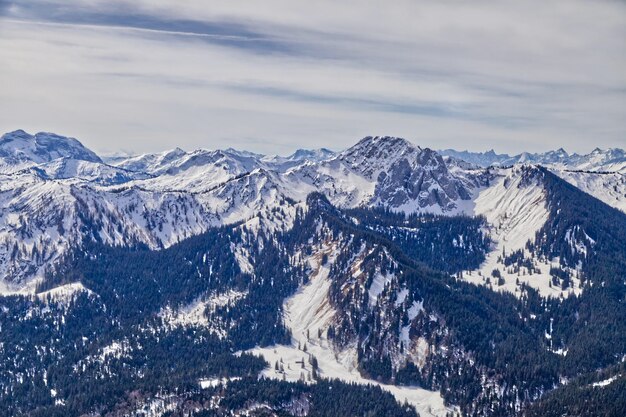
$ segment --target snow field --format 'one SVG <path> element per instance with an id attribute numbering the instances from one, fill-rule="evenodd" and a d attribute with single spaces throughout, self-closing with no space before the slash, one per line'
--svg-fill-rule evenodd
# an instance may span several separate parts
<path id="1" fill-rule="evenodd" d="M 266 377 L 291 381 L 304 380 L 309 382 L 309 374 L 312 374 L 312 367 L 308 360 L 311 355 L 317 359 L 319 376 L 323 378 L 334 378 L 353 383 L 377 385 L 389 392 L 400 402 L 406 401 L 416 407 L 420 415 L 434 417 L 445 416 L 451 409 L 445 406 L 439 392 L 430 391 L 417 387 L 397 386 L 384 384 L 362 377 L 358 370 L 356 348 L 352 347 L 339 352 L 335 350 L 326 337 L 326 331 L 336 313 L 328 301 L 328 291 L 330 287 L 329 270 L 338 253 L 336 246 L 327 244 L 310 257 L 308 261 L 313 271 L 307 284 L 303 286 L 291 297 L 285 300 L 284 307 L 285 325 L 293 332 L 291 345 L 279 345 L 263 348 L 256 348 L 249 351 L 254 354 L 263 356 L 270 366 L 262 373 Z M 329 257 L 326 265 L 320 265 L 324 253 Z M 412 306 L 412 313 L 417 314 L 417 306 Z M 275 369 L 277 363 L 279 370 Z"/>
<path id="2" fill-rule="evenodd" d="M 524 250 L 525 256 L 531 257 L 524 245 L 529 241 L 534 241 L 536 232 L 547 222 L 549 214 L 546 205 L 545 192 L 541 186 L 524 184 L 519 168 L 503 170 L 502 176 L 492 186 L 478 190 L 474 200 L 473 214 L 485 216 L 494 245 L 483 263 L 477 271 L 463 271 L 462 278 L 467 281 L 482 286 L 485 282 L 485 278 L 489 277 L 495 290 L 506 291 L 522 296 L 516 281 L 523 282 L 539 291 L 542 296 L 565 297 L 572 293 L 578 294 L 582 291 L 579 281 L 573 277 L 571 287 L 565 291 L 556 286 L 550 286 L 551 277 L 549 272 L 551 264 L 558 265 L 558 259 L 548 263 L 535 258 L 535 264 L 541 273 L 527 274 L 508 273 L 504 264 L 497 261 L 503 252 L 509 254 L 520 249 Z M 498 269 L 506 282 L 498 287 L 492 274 L 493 269 Z"/>

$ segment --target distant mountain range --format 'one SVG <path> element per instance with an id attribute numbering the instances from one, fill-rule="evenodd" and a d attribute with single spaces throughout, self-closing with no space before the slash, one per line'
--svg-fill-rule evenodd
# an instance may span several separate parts
<path id="1" fill-rule="evenodd" d="M 263 215 L 258 216 L 261 226 L 273 229 L 290 227 L 295 208 L 311 192 L 322 192 L 335 204 L 342 208 L 381 207 L 411 213 L 473 214 L 477 193 L 488 184 L 494 173 L 481 167 L 535 164 L 548 167 L 581 189 L 622 210 L 626 209 L 624 170 L 626 159 L 622 150 L 594 151 L 587 155 L 568 155 L 563 149 L 543 154 L 497 155 L 492 151 L 482 154 L 447 150 L 441 153 L 414 145 L 404 139 L 392 137 L 366 137 L 345 151 L 336 153 L 327 149 L 299 150 L 287 157 L 268 156 L 230 149 L 185 151 L 179 148 L 166 152 L 126 157 L 101 158 L 75 139 L 49 133 L 30 134 L 19 130 L 0 137 L 0 188 L 5 209 L 0 219 L 6 249 L 1 252 L 3 281 L 12 282 L 40 272 L 63 251 L 85 238 L 84 233 L 79 233 L 76 224 L 85 222 L 99 226 L 93 232 L 99 239 L 112 244 L 126 244 L 137 239 L 155 248 L 163 247 L 217 225 L 249 220 L 262 213 L 282 206 L 286 217 L 280 220 Z M 9 256 L 15 244 L 22 243 L 25 236 L 31 236 L 31 247 Z M 574 173 L 568 170 L 599 171 L 618 170 L 611 174 Z M 30 253 L 35 249 L 46 254 L 33 264 Z M 65 231 L 50 235 L 51 228 Z M 114 231 L 123 224 L 124 234 Z"/>
<path id="2" fill-rule="evenodd" d="M 615 148 L 604 150 L 596 148 L 590 153 L 582 155 L 576 154 L 568 154 L 562 147 L 557 150 L 541 153 L 534 153 L 524 152 L 520 154 L 512 156 L 505 154 L 497 154 L 492 150 L 483 153 L 479 152 L 459 151 L 448 149 L 440 151 L 440 154 L 462 160 L 481 167 L 496 166 L 508 166 L 520 163 L 544 165 L 559 169 L 593 171 L 616 172 L 626 173 L 626 153 L 623 149 Z"/>
<path id="3" fill-rule="evenodd" d="M 396 137 L 365 137 L 344 151 L 298 150 L 287 158 L 234 150 L 175 150 L 134 156 L 100 157 L 76 140 L 50 133 L 29 134 L 20 130 L 0 137 L 0 394 L 0 409 L 11 415 L 141 415 L 145 416 L 314 415 L 475 416 L 617 415 L 626 408 L 624 401 L 626 340 L 626 245 L 626 157 L 620 148 L 569 156 L 563 149 L 542 154 L 505 155 L 433 150 Z"/>

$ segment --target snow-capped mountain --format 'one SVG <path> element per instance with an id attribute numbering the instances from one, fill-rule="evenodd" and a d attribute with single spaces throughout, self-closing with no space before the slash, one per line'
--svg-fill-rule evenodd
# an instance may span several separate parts
<path id="1" fill-rule="evenodd" d="M 78 140 L 50 133 L 41 132 L 34 135 L 30 135 L 22 130 L 18 130 L 4 134 L 0 138 L 0 156 L 1 164 L 10 166 L 36 164 L 47 162 L 60 158 L 66 158 L 92 162 L 102 162 L 102 160 L 92 151 L 84 147 Z"/>
<path id="2" fill-rule="evenodd" d="M 559 170 L 554 170 L 553 172 L 571 184 L 583 191 L 593 196 L 601 201 L 626 213 L 626 173 L 612 172 L 590 172 Z"/>
<path id="3" fill-rule="evenodd" d="M 323 192 L 334 205 L 342 208 L 381 207 L 404 213 L 481 214 L 475 202 L 484 190 L 495 186 L 497 175 L 455 158 L 443 157 L 437 152 L 394 137 L 367 137 L 339 154 L 325 149 L 309 151 L 300 150 L 287 157 L 266 156 L 237 150 L 199 150 L 188 152 L 178 148 L 161 153 L 103 160 L 74 139 L 46 133 L 30 135 L 21 130 L 3 135 L 0 145 L 2 155 L 0 189 L 3 209 L 0 213 L 0 253 L 3 282 L 18 282 L 43 273 L 44 269 L 70 248 L 92 238 L 115 245 L 145 244 L 154 249 L 163 248 L 214 226 L 244 221 L 256 228 L 286 230 L 291 227 L 297 209 L 311 192 Z M 616 178 L 597 180 L 598 174 L 560 174 L 573 184 L 612 205 L 623 209 L 625 183 L 621 174 L 611 174 Z M 621 155 L 616 149 L 610 158 L 596 152 L 594 161 L 615 161 Z M 565 158 L 565 151 L 556 151 L 549 159 L 555 161 Z"/>
<path id="4" fill-rule="evenodd" d="M 572 157 L 561 149 L 542 156 L 521 154 L 511 166 L 491 166 L 494 152 L 470 163 L 394 137 L 366 137 L 342 152 L 300 150 L 285 158 L 235 150 L 181 150 L 127 157 L 101 158 L 72 139 L 54 135 L 12 132 L 3 143 L 5 155 L 0 162 L 0 329 L 0 392 L 0 406 L 12 410 L 40 407 L 43 416 L 52 408 L 77 416 L 110 399 L 74 400 L 76 394 L 92 381 L 108 392 L 124 392 L 110 401 L 120 413 L 149 409 L 187 414 L 210 408 L 222 415 L 247 415 L 256 408 L 301 416 L 331 390 L 324 377 L 351 383 L 351 390 L 369 389 L 412 417 L 412 406 L 422 415 L 521 415 L 549 392 L 581 380 L 609 387 L 621 377 L 626 345 L 626 315 L 623 308 L 626 218 L 624 174 L 565 169 Z M 597 152 L 584 160 L 593 164 L 619 164 L 619 150 L 610 155 Z M 234 395 L 246 401 L 223 397 L 237 384 Z M 25 384 L 37 395 L 20 394 Z"/>
<path id="5" fill-rule="evenodd" d="M 0 198 L 3 209 L 0 215 L 0 240 L 3 246 L 0 252 L 0 272 L 3 277 L 3 283 L 12 283 L 43 273 L 43 268 L 49 265 L 70 248 L 82 245 L 85 241 L 92 240 L 125 246 L 142 243 L 156 249 L 173 244 L 180 240 L 202 232 L 213 225 L 220 224 L 214 213 L 208 212 L 192 194 L 169 192 L 153 192 L 135 188 L 120 189 L 103 186 L 73 178 L 67 179 L 53 179 L 33 170 L 0 176 Z"/>
<path id="6" fill-rule="evenodd" d="M 275 155 L 264 155 L 230 148 L 225 150 L 215 152 L 204 150 L 199 150 L 189 153 L 179 148 L 159 153 L 152 153 L 126 157 L 113 157 L 104 159 L 112 165 L 132 171 L 154 174 L 160 174 L 175 166 L 182 165 L 195 159 L 197 164 L 200 155 L 211 158 L 210 154 L 217 158 L 227 156 L 235 159 L 251 161 L 255 161 L 257 165 L 277 171 L 283 171 L 308 161 L 322 161 L 330 158 L 336 153 L 324 148 L 312 150 L 300 149 L 286 157 Z"/>
<path id="7" fill-rule="evenodd" d="M 495 165 L 505 166 L 514 164 L 516 162 L 513 157 L 505 154 L 497 154 L 493 149 L 483 153 L 466 151 L 458 151 L 451 149 L 440 150 L 440 154 L 446 157 L 451 157 L 481 167 L 487 167 Z"/>
<path id="8" fill-rule="evenodd" d="M 287 178 L 294 184 L 305 184 L 309 187 L 306 191 L 323 191 L 333 203 L 341 207 L 370 207 L 379 206 L 409 213 L 423 211 L 442 213 L 459 211 L 459 205 L 462 201 L 470 199 L 472 191 L 479 183 L 471 176 L 458 176 L 449 171 L 441 156 L 428 148 L 422 149 L 401 138 L 389 137 L 366 137 L 350 148 L 327 160 L 316 163 L 307 163 L 286 173 Z"/>
<path id="9" fill-rule="evenodd" d="M 115 166 L 107 164 L 74 140 L 47 134 L 48 154 L 38 151 L 40 163 L 24 159 L 32 165 L 0 178 L 4 210 L 0 216 L 4 281 L 15 282 L 40 273 L 60 255 L 92 236 L 105 243 L 128 245 L 139 241 L 155 249 L 168 246 L 188 236 L 202 232 L 212 226 L 256 219 L 255 225 L 273 230 L 289 228 L 298 203 L 304 201 L 309 192 L 324 191 L 334 203 L 342 207 L 384 206 L 397 210 L 447 212 L 456 209 L 456 200 L 468 200 L 476 183 L 472 180 L 451 174 L 440 156 L 431 150 L 418 148 L 403 139 L 369 137 L 338 155 L 326 150 L 306 152 L 301 150 L 283 160 L 229 150 L 184 152 L 180 149 L 114 161 Z M 43 134 L 33 136 L 19 133 L 23 149 L 35 148 Z M 53 149 L 52 138 L 59 138 L 60 150 Z M 67 150 L 67 143 L 71 144 L 82 152 Z M 294 164 L 285 170 L 286 162 Z"/>
<path id="10" fill-rule="evenodd" d="M 159 153 L 145 154 L 137 156 L 125 157 L 116 157 L 106 158 L 104 159 L 112 165 L 131 171 L 147 173 L 151 174 L 155 174 L 164 170 L 177 160 L 186 155 L 185 151 L 179 148 L 175 148 L 175 149 Z"/>
<path id="11" fill-rule="evenodd" d="M 576 155 L 572 157 L 573 164 L 577 170 L 602 171 L 626 173 L 626 152 L 622 149 L 614 148 L 603 150 L 596 148 L 590 153 L 585 155 Z"/>
<path id="12" fill-rule="evenodd" d="M 592 152 L 583 155 L 577 154 L 568 154 L 562 147 L 557 150 L 541 153 L 532 153 L 524 152 L 520 154 L 512 156 L 507 154 L 497 154 L 492 150 L 482 153 L 478 152 L 458 151 L 451 149 L 440 151 L 442 155 L 456 158 L 482 167 L 495 166 L 510 166 L 518 163 L 535 164 L 552 167 L 557 169 L 608 172 L 617 172 L 626 173 L 626 153 L 623 149 L 613 148 L 603 150 L 596 148 Z"/>
<path id="13" fill-rule="evenodd" d="M 263 156 L 262 161 L 266 163 L 270 167 L 275 170 L 281 171 L 283 172 L 289 169 L 307 162 L 320 162 L 332 158 L 336 153 L 326 148 L 321 148 L 319 149 L 310 150 L 304 149 L 299 149 L 289 156 L 285 157 L 273 155 L 274 156 Z"/>
<path id="14" fill-rule="evenodd" d="M 112 166 L 103 163 L 74 159 L 65 157 L 46 162 L 33 167 L 27 168 L 47 179 L 73 179 L 87 181 L 102 185 L 110 185 L 119 184 L 134 180 L 146 179 L 152 176 L 145 172 L 135 172 Z"/>

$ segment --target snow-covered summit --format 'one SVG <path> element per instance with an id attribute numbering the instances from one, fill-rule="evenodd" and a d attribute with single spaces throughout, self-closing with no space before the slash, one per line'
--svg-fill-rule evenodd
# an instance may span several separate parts
<path id="1" fill-rule="evenodd" d="M 36 166 L 27 168 L 38 174 L 44 179 L 53 180 L 72 179 L 92 182 L 101 185 L 111 185 L 120 184 L 135 180 L 150 178 L 150 174 L 143 172 L 136 172 L 113 166 L 107 164 L 69 158 L 59 158 Z"/>
<path id="2" fill-rule="evenodd" d="M 405 139 L 388 136 L 368 136 L 344 151 L 336 153 L 326 149 L 300 150 L 287 157 L 270 157 L 244 151 L 201 149 L 189 152 L 178 148 L 166 152 L 103 160 L 75 140 L 52 134 L 29 135 L 21 130 L 3 135 L 0 145 L 0 219 L 0 280 L 19 281 L 38 274 L 61 254 L 92 236 L 103 242 L 122 245 L 132 242 L 142 242 L 155 249 L 166 247 L 186 237 L 206 231 L 210 227 L 244 221 L 253 229 L 284 230 L 291 227 L 297 207 L 305 205 L 307 194 L 321 192 L 334 205 L 341 208 L 366 207 L 383 207 L 408 213 L 424 212 L 448 214 L 472 213 L 473 202 L 480 190 L 493 185 L 493 173 L 455 157 L 445 157 L 431 149 L 414 145 Z M 589 182 L 591 175 L 581 172 L 565 179 L 609 204 L 622 208 L 626 187 L 623 174 L 615 174 L 611 178 L 598 174 Z M 593 152 L 593 161 L 613 161 L 620 158 L 620 149 L 610 155 L 600 151 Z M 559 149 L 552 154 L 551 161 L 574 157 Z M 490 151 L 488 157 L 499 156 Z"/>
<path id="3" fill-rule="evenodd" d="M 586 155 L 575 155 L 576 159 L 576 169 L 580 170 L 601 171 L 609 171 L 626 173 L 626 153 L 623 149 L 615 148 L 611 148 L 604 150 L 597 148 L 595 148 L 592 152 Z"/>
<path id="4" fill-rule="evenodd" d="M 123 158 L 116 158 L 110 162 L 113 165 L 131 171 L 154 174 L 165 169 L 179 159 L 186 155 L 185 151 L 178 147 L 174 149 L 158 153 L 151 153 L 134 156 Z"/>
<path id="5" fill-rule="evenodd" d="M 417 161 L 423 150 L 405 139 L 396 137 L 384 136 L 369 136 L 362 139 L 355 145 L 340 153 L 337 158 L 350 166 L 351 169 L 362 174 L 369 179 L 375 179 L 377 175 L 388 167 L 393 165 L 401 160 L 410 161 Z"/>
<path id="6" fill-rule="evenodd" d="M 273 155 L 264 156 L 260 159 L 270 169 L 281 172 L 284 172 L 295 167 L 302 165 L 308 162 L 320 162 L 332 158 L 336 153 L 326 148 L 321 148 L 319 149 L 299 149 L 290 155 L 286 156 Z"/>
<path id="7" fill-rule="evenodd" d="M 458 208 L 457 199 L 469 199 L 472 189 L 476 184 L 470 179 L 457 176 L 449 171 L 441 155 L 431 149 L 419 147 L 402 138 L 383 136 L 369 136 L 334 157 L 317 163 L 307 163 L 287 172 L 286 177 L 300 189 L 323 192 L 335 204 L 342 207 L 353 207 L 380 206 L 400 211 L 411 212 L 425 211 L 434 212 L 452 212 Z"/>
<path id="8" fill-rule="evenodd" d="M 85 161 L 102 163 L 102 160 L 95 153 L 84 146 L 76 139 L 58 135 L 53 133 L 40 132 L 33 135 L 29 134 L 22 130 L 17 130 L 4 134 L 0 139 L 0 157 L 5 164 L 16 165 L 28 163 L 33 163 L 37 164 L 51 161 L 60 158 L 68 158 Z"/>
<path id="9" fill-rule="evenodd" d="M 570 154 L 562 148 L 543 153 L 537 153 L 523 152 L 517 155 L 497 154 L 492 150 L 483 153 L 479 152 L 459 151 L 448 149 L 439 152 L 443 155 L 456 158 L 482 167 L 495 166 L 508 166 L 520 163 L 544 165 L 548 167 L 566 170 L 605 171 L 626 173 L 626 153 L 623 149 L 613 148 L 603 150 L 596 148 L 588 154 Z"/>
<path id="10" fill-rule="evenodd" d="M 293 154 L 285 158 L 289 160 L 299 161 L 304 160 L 315 161 L 319 161 L 327 159 L 335 155 L 335 152 L 326 148 L 321 148 L 312 150 L 306 149 L 300 149 L 296 150 Z"/>

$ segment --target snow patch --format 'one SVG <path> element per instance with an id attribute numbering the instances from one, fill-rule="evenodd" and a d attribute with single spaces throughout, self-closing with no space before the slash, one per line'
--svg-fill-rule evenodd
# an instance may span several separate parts
<path id="1" fill-rule="evenodd" d="M 112 358 L 118 359 L 124 357 L 128 357 L 130 352 L 130 347 L 127 342 L 123 341 L 113 341 L 112 343 L 102 348 L 98 357 L 99 362 L 105 362 L 107 359 Z"/>
<path id="2" fill-rule="evenodd" d="M 616 380 L 620 376 L 618 375 L 612 377 L 602 381 L 596 382 L 591 385 L 594 387 L 604 387 L 609 385 Z"/>
<path id="3" fill-rule="evenodd" d="M 200 379 L 198 382 L 201 388 L 202 389 L 213 388 L 218 386 L 221 385 L 225 386 L 230 381 L 234 381 L 242 379 L 239 377 L 222 377 L 222 378 Z"/>
<path id="4" fill-rule="evenodd" d="M 443 399 L 439 393 L 415 387 L 387 385 L 362 377 L 358 370 L 356 347 L 350 347 L 342 351 L 336 351 L 326 336 L 326 332 L 333 319 L 335 312 L 328 299 L 328 291 L 330 287 L 329 271 L 338 254 L 337 248 L 332 244 L 325 244 L 308 258 L 312 272 L 309 282 L 298 290 L 296 294 L 286 300 L 283 306 L 285 324 L 292 332 L 292 345 L 279 345 L 262 348 L 258 347 L 249 351 L 254 354 L 261 355 L 271 366 L 262 373 L 267 377 L 292 381 L 302 380 L 313 383 L 311 357 L 315 357 L 318 363 L 318 375 L 323 378 L 336 378 L 347 382 L 368 385 L 376 385 L 389 392 L 400 402 L 406 401 L 415 406 L 422 416 L 444 416 L 452 410 L 444 406 Z M 421 306 L 413 304 L 411 312 L 416 315 Z M 322 255 L 327 255 L 328 261 L 325 265 L 321 265 Z"/>
<path id="5" fill-rule="evenodd" d="M 410 332 L 411 322 L 417 317 L 420 312 L 424 311 L 423 305 L 423 301 L 413 301 L 412 305 L 407 311 L 408 319 L 409 323 L 405 326 L 401 326 L 400 333 L 399 341 L 406 347 L 410 346 L 411 341 L 410 338 Z"/>
<path id="6" fill-rule="evenodd" d="M 217 323 L 209 322 L 205 312 L 215 310 L 216 308 L 235 303 L 246 296 L 246 292 L 231 290 L 223 293 L 216 293 L 211 295 L 205 299 L 199 299 L 179 309 L 173 309 L 169 306 L 161 310 L 159 314 L 162 319 L 172 327 L 180 327 L 199 326 L 208 328 L 220 337 L 226 337 L 226 330 Z"/>
<path id="7" fill-rule="evenodd" d="M 383 291 L 386 286 L 392 282 L 394 275 L 392 274 L 383 274 L 380 272 L 376 272 L 373 279 L 372 283 L 368 291 L 369 299 L 369 303 L 370 307 L 374 306 L 379 296 Z"/>
<path id="8" fill-rule="evenodd" d="M 397 307 L 401 305 L 406 299 L 408 295 L 409 291 L 408 289 L 404 288 L 397 293 L 397 297 L 395 303 L 395 307 Z"/>
<path id="9" fill-rule="evenodd" d="M 36 294 L 37 297 L 44 300 L 50 299 L 54 301 L 59 301 L 68 302 L 72 300 L 76 294 L 81 292 L 85 292 L 89 295 L 95 295 L 95 293 L 87 288 L 81 283 L 70 283 L 53 288 L 53 289 Z"/>
<path id="10" fill-rule="evenodd" d="M 580 294 L 582 289 L 578 280 L 573 277 L 571 287 L 563 291 L 559 286 L 551 285 L 552 277 L 549 272 L 552 265 L 559 265 L 558 258 L 550 261 L 533 259 L 535 270 L 531 273 L 523 267 L 519 274 L 509 272 L 500 258 L 504 254 L 508 255 L 521 249 L 527 259 L 532 256 L 525 247 L 528 241 L 534 242 L 536 232 L 540 230 L 548 219 L 549 215 L 546 205 L 546 195 L 542 185 L 533 179 L 525 178 L 524 171 L 527 167 L 517 167 L 499 170 L 500 176 L 490 187 L 479 189 L 474 197 L 473 214 L 486 216 L 488 230 L 494 243 L 491 251 L 487 253 L 485 260 L 478 270 L 462 272 L 462 278 L 477 285 L 485 284 L 488 278 L 495 290 L 507 291 L 521 297 L 519 284 L 524 283 L 538 290 L 542 296 L 565 297 L 571 294 Z M 497 285 L 498 278 L 492 275 L 496 269 L 505 281 L 502 285 Z"/>
<path id="11" fill-rule="evenodd" d="M 560 170 L 553 170 L 554 173 L 566 181 L 603 202 L 626 213 L 626 172 L 618 173 L 602 173 L 580 172 L 575 172 Z"/>

